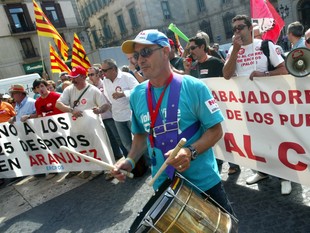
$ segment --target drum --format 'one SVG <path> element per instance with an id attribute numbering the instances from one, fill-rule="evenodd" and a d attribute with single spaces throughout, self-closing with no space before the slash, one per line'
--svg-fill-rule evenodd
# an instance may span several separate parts
<path id="1" fill-rule="evenodd" d="M 199 194 L 195 193 L 192 187 L 185 185 L 185 180 L 178 176 L 177 175 L 172 182 L 163 184 L 159 190 L 155 194 L 148 202 L 135 220 L 130 228 L 129 233 L 159 233 L 163 232 L 180 233 L 206 233 L 211 232 L 228 233 L 237 232 L 237 223 L 229 214 L 225 213 L 218 207 L 207 200 L 204 200 Z"/>

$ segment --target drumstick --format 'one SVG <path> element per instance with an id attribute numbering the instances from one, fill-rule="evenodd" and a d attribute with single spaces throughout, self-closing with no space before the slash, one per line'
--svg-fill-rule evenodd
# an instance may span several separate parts
<path id="1" fill-rule="evenodd" d="M 69 147 L 61 146 L 60 149 L 61 150 L 65 152 L 67 152 L 71 153 L 88 160 L 101 166 L 105 168 L 105 170 L 112 170 L 116 168 L 115 166 L 110 164 L 96 159 L 81 153 L 75 151 L 68 148 Z M 125 170 L 120 169 L 119 171 L 125 175 L 130 178 L 133 178 L 134 176 L 133 174 Z"/>
<path id="2" fill-rule="evenodd" d="M 186 138 L 182 138 L 173 150 L 170 156 L 168 157 L 174 158 L 182 147 L 184 146 L 186 142 Z M 155 175 L 148 184 L 150 185 L 148 186 L 152 186 L 156 180 L 167 167 L 168 165 L 165 161 Z"/>

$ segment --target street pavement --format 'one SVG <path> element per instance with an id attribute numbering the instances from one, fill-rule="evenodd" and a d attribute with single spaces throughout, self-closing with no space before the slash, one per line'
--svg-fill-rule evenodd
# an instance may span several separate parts
<path id="1" fill-rule="evenodd" d="M 46 233 L 93 233 L 97 232 L 112 233 L 123 233 L 127 232 L 134 220 L 153 194 L 153 190 L 146 184 L 150 179 L 150 171 L 142 177 L 116 184 L 110 181 L 106 181 L 104 175 L 85 180 L 75 177 L 68 179 L 64 179 L 64 174 L 60 174 L 50 180 L 46 180 L 44 177 L 31 180 L 21 180 L 0 187 L 0 233 L 27 232 Z M 239 174 L 227 176 L 228 165 L 224 162 L 221 173 L 224 186 L 239 220 L 239 233 L 310 233 L 310 188 L 292 182 L 293 189 L 291 195 L 283 196 L 280 192 L 280 182 L 278 178 L 272 177 L 250 186 L 245 184 L 246 178 L 253 174 L 251 170 L 243 168 Z"/>

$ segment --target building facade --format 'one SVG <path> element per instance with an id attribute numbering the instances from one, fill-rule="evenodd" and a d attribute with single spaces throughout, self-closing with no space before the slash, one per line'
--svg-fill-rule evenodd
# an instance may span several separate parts
<path id="1" fill-rule="evenodd" d="M 99 63 L 97 54 L 99 49 L 121 45 L 124 40 L 135 38 L 138 32 L 144 29 L 155 28 L 165 33 L 172 39 L 175 34 L 168 29 L 169 24 L 173 23 L 188 37 L 194 36 L 198 30 L 206 31 L 210 37 L 211 44 L 215 42 L 221 44 L 230 43 L 232 35 L 231 20 L 236 14 L 245 14 L 250 15 L 250 0 L 195 0 L 191 1 L 185 0 L 57 0 L 36 0 L 39 5 L 71 48 L 74 33 L 77 33 L 92 63 Z M 2 0 L 0 7 L 0 50 L 2 54 L 0 58 L 0 78 L 6 78 L 42 70 L 42 64 L 51 77 L 48 42 L 54 43 L 52 38 L 38 37 L 35 30 L 33 5 L 32 0 Z M 298 20 L 304 25 L 306 29 L 310 27 L 310 0 L 269 0 L 278 9 L 287 26 L 290 23 Z M 186 44 L 181 38 L 181 44 Z M 286 28 L 281 32 L 285 34 Z"/>
<path id="2" fill-rule="evenodd" d="M 43 76 L 45 73 L 51 77 L 50 66 L 49 41 L 56 50 L 55 44 L 52 38 L 38 36 L 36 30 L 35 20 L 33 4 L 32 0 L 27 0 L 23 1 L 17 0 L 2 0 L 0 6 L 0 49 L 1 53 L 0 60 L 0 79 L 12 77 L 36 72 Z M 78 12 L 75 0 L 59 0 L 57 1 L 36 1 L 39 6 L 68 44 L 70 48 L 73 41 L 73 32 L 80 33 L 84 30 L 84 26 Z M 70 57 L 71 51 L 68 52 Z"/>
<path id="3" fill-rule="evenodd" d="M 120 45 L 124 40 L 132 38 L 141 30 L 151 28 L 156 28 L 165 33 L 170 37 L 173 37 L 173 33 L 168 29 L 169 23 L 174 23 L 183 33 L 189 37 L 195 35 L 198 30 L 202 30 L 208 33 L 211 43 L 218 43 L 222 44 L 230 42 L 232 37 L 231 20 L 236 14 L 245 14 L 250 15 L 250 0 L 195 0 L 191 1 L 183 0 L 102 0 L 78 0 L 78 6 L 87 30 L 89 40 L 93 49 Z M 269 0 L 277 8 L 278 8 L 287 25 L 291 22 L 298 20 L 304 24 L 306 29 L 310 27 L 310 0 Z"/>

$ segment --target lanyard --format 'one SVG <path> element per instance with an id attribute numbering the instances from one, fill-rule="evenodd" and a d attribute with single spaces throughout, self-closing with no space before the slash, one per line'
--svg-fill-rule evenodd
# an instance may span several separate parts
<path id="1" fill-rule="evenodd" d="M 148 84 L 148 91 L 147 95 L 148 101 L 148 107 L 150 115 L 151 120 L 150 127 L 150 132 L 149 136 L 151 147 L 154 148 L 154 138 L 153 129 L 159 112 L 160 106 L 162 102 L 163 97 L 167 88 L 171 82 L 173 77 L 173 74 L 171 73 L 161 94 L 159 98 L 157 104 L 156 102 L 155 111 L 153 108 L 153 102 L 151 90 L 152 85 L 149 81 Z"/>

